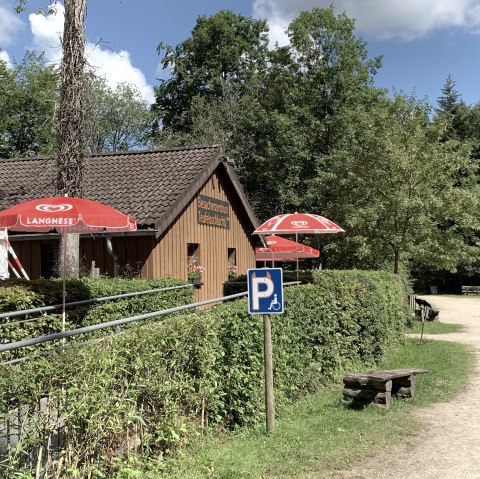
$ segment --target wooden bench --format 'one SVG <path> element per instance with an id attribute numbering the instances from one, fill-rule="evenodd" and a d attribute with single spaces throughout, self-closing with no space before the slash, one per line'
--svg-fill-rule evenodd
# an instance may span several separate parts
<path id="1" fill-rule="evenodd" d="M 430 372 L 424 369 L 409 368 L 407 369 L 400 369 L 380 371 L 376 371 L 365 374 L 359 373 L 347 373 L 343 379 L 344 386 L 343 393 L 344 401 L 351 399 L 353 403 L 373 403 L 377 405 L 388 409 L 390 402 L 392 396 L 403 398 L 409 398 L 414 397 L 415 391 L 416 375 Z"/>
<path id="2" fill-rule="evenodd" d="M 479 295 L 480 293 L 480 286 L 463 286 L 461 287 L 462 291 L 462 294 L 467 294 L 465 295 L 472 294 Z"/>

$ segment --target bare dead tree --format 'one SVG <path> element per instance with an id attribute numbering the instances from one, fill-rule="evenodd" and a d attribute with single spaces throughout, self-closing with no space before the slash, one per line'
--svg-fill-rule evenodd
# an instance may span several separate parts
<path id="1" fill-rule="evenodd" d="M 82 177 L 85 148 L 84 132 L 85 116 L 86 65 L 85 56 L 85 20 L 87 0 L 65 0 L 64 4 L 65 8 L 64 33 L 63 32 L 60 95 L 57 129 L 57 142 L 58 140 L 56 191 L 58 195 L 81 196 L 82 192 Z M 79 277 L 80 238 L 78 234 L 62 235 L 60 261 L 61 268 L 67 277 Z"/>
<path id="2" fill-rule="evenodd" d="M 65 0 L 65 15 L 63 41 L 62 47 L 63 55 L 61 66 L 60 103 L 59 101 L 57 133 L 58 137 L 57 172 L 56 189 L 58 194 L 67 194 L 71 196 L 79 196 L 82 192 L 82 168 L 85 151 L 84 133 L 85 113 L 84 103 L 86 83 L 85 39 L 85 20 L 87 0 Z"/>

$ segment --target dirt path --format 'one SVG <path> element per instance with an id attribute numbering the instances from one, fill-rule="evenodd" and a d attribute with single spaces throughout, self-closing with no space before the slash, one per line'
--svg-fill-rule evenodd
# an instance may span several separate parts
<path id="1" fill-rule="evenodd" d="M 459 333 L 429 336 L 438 339 L 461 342 L 471 345 L 476 354 L 476 362 L 475 369 L 466 391 L 451 401 L 417 409 L 412 413 L 426 425 L 419 436 L 400 445 L 382 450 L 374 457 L 363 461 L 360 467 L 347 471 L 340 471 L 327 477 L 339 479 L 381 479 L 393 477 L 400 479 L 434 478 L 439 479 L 480 479 L 480 298 L 469 296 L 457 297 L 421 296 L 430 302 L 434 308 L 440 310 L 440 321 L 465 325 L 465 330 Z"/>

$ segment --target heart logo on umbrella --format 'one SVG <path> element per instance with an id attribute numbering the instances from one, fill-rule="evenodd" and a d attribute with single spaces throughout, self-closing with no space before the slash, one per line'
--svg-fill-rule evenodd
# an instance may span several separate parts
<path id="1" fill-rule="evenodd" d="M 308 224 L 308 222 L 306 221 L 293 221 L 292 220 L 291 225 L 295 227 L 300 227 L 307 226 Z"/>
<path id="2" fill-rule="evenodd" d="M 35 209 L 42 212 L 55 213 L 65 212 L 71 210 L 73 205 L 69 204 L 57 204 L 59 205 L 51 204 L 40 204 L 36 206 L 35 205 Z"/>

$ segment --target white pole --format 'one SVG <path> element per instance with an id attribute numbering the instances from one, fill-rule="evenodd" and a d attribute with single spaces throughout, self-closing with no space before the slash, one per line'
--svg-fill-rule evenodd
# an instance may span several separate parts
<path id="1" fill-rule="evenodd" d="M 62 274 L 63 278 L 62 287 L 62 332 L 66 331 L 65 330 L 66 324 L 66 311 L 65 313 L 66 307 L 66 275 L 67 241 L 67 236 L 68 234 L 64 228 L 62 232 L 63 240 L 63 261 L 62 270 L 63 270 Z M 66 343 L 66 338 L 63 338 L 63 342 Z"/>
<path id="2" fill-rule="evenodd" d="M 7 235 L 7 229 L 0 229 L 0 279 L 5 279 L 9 278 L 9 273 L 8 269 L 9 263 L 8 258 Z"/>
<path id="3" fill-rule="evenodd" d="M 298 282 L 299 280 L 299 263 L 298 252 L 297 250 L 296 265 L 296 278 Z M 297 245 L 298 243 L 298 233 L 295 234 L 296 240 Z"/>

